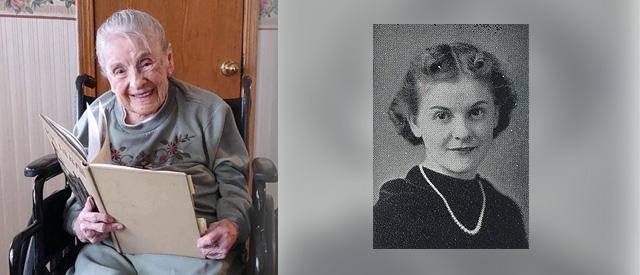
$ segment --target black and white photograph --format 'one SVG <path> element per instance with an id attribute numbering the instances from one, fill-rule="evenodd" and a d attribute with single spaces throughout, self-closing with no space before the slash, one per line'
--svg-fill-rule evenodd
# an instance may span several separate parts
<path id="1" fill-rule="evenodd" d="M 373 30 L 373 249 L 528 249 L 529 161 L 529 110 L 528 105 L 529 40 L 528 25 L 418 25 L 374 24 Z"/>

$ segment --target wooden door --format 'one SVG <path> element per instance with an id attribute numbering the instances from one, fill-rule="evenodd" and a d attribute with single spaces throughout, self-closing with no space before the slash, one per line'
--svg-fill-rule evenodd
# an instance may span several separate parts
<path id="1" fill-rule="evenodd" d="M 256 0 L 110 0 L 83 0 L 78 2 L 80 72 L 95 76 L 98 80 L 98 89 L 84 92 L 91 96 L 99 95 L 109 90 L 108 80 L 101 76 L 95 53 L 95 32 L 106 19 L 117 10 L 131 8 L 147 12 L 159 20 L 165 29 L 168 40 L 171 43 L 175 61 L 175 77 L 214 92 L 224 98 L 240 98 L 240 85 L 241 75 L 249 75 L 255 81 L 258 9 L 260 3 Z M 223 75 L 219 66 L 226 61 L 235 62 L 240 68 L 240 72 L 229 76 Z M 253 125 L 250 118 L 248 135 L 249 139 L 248 145 L 251 154 Z M 249 118 L 254 113 L 252 106 L 249 111 Z"/>

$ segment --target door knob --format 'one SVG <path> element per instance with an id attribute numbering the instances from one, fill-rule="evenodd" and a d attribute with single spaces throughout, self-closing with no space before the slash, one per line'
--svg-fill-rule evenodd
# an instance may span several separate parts
<path id="1" fill-rule="evenodd" d="M 235 62 L 228 60 L 226 61 L 221 64 L 220 69 L 223 75 L 228 76 L 234 75 L 240 71 L 240 68 Z"/>

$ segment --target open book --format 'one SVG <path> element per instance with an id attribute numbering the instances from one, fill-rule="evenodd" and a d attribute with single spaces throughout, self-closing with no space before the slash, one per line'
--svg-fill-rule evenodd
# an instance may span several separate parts
<path id="1" fill-rule="evenodd" d="M 111 164 L 111 156 L 106 116 L 100 104 L 97 118 L 88 106 L 86 113 L 88 119 L 89 133 L 88 151 L 68 130 L 44 115 L 40 115 L 45 132 L 52 144 L 68 183 L 77 198 L 83 206 L 88 196 L 92 196 L 99 212 L 109 214 L 126 227 L 122 230 L 114 232 L 110 235 L 116 248 L 120 253 L 141 254 L 149 253 L 177 255 L 204 258 L 196 245 L 197 240 L 206 230 L 206 221 L 202 218 L 196 218 L 193 203 L 193 195 L 194 191 L 190 176 L 180 172 L 146 170 Z"/>

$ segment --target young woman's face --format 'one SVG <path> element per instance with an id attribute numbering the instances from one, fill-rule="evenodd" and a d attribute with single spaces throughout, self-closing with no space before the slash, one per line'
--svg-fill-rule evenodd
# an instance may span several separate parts
<path id="1" fill-rule="evenodd" d="M 454 177 L 470 179 L 474 177 L 479 166 L 493 143 L 493 130 L 497 124 L 498 112 L 488 85 L 473 79 L 462 78 L 456 82 L 440 82 L 436 84 L 420 88 L 419 95 L 419 107 L 416 119 L 410 122 L 411 129 L 416 136 L 423 139 L 426 153 L 425 160 L 422 165 L 434 171 Z"/>

